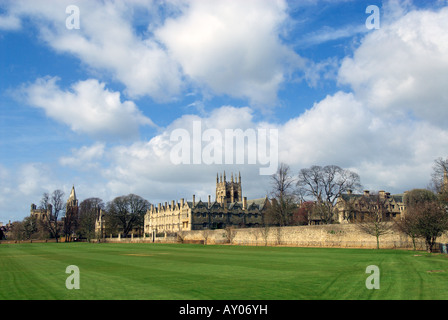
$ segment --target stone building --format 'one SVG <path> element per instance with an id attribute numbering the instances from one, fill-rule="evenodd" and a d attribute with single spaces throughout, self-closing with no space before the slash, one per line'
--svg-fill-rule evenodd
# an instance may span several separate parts
<path id="1" fill-rule="evenodd" d="M 66 208 L 65 215 L 61 220 L 63 221 L 64 225 L 64 231 L 66 235 L 66 241 L 68 241 L 72 235 L 76 226 L 78 219 L 79 210 L 78 201 L 75 190 L 74 186 L 73 186 L 69 197 L 66 204 Z"/>
<path id="2" fill-rule="evenodd" d="M 399 219 L 404 216 L 405 210 L 406 209 L 403 200 L 404 194 L 399 194 L 391 195 L 390 193 L 383 191 L 379 191 L 377 195 L 373 195 L 366 189 L 363 194 L 354 194 L 349 190 L 346 194 L 342 194 L 337 200 L 335 207 L 335 220 L 340 223 L 349 223 L 363 220 L 365 215 L 368 214 L 366 204 L 373 201 L 382 207 L 385 214 L 383 218 L 387 220 Z"/>
<path id="3" fill-rule="evenodd" d="M 107 236 L 106 234 L 106 230 L 105 211 L 100 208 L 96 208 L 96 214 L 95 227 L 95 231 L 96 237 L 103 238 Z"/>
<path id="4" fill-rule="evenodd" d="M 65 218 L 68 219 L 72 220 L 77 218 L 78 216 L 78 212 L 79 208 L 78 203 L 78 199 L 77 199 L 75 190 L 74 186 L 73 186 L 69 197 L 66 204 L 66 211 Z"/>
<path id="5" fill-rule="evenodd" d="M 48 204 L 47 209 L 36 208 L 38 207 L 33 203 L 32 205 L 31 203 L 30 216 L 30 217 L 34 217 L 38 219 L 36 220 L 44 220 L 50 217 L 51 217 L 52 211 L 52 205 L 50 204 Z"/>
<path id="6" fill-rule="evenodd" d="M 241 178 L 240 173 L 237 180 L 231 174 L 231 181 L 226 181 L 226 176 L 224 171 L 224 175 L 216 178 L 216 198 L 212 203 L 210 194 L 207 201 L 197 200 L 194 194 L 191 201 L 186 201 L 182 199 L 178 202 L 173 201 L 162 204 L 160 203 L 156 206 L 152 205 L 145 215 L 144 224 L 144 231 L 147 236 L 156 233 L 172 233 L 183 231 L 210 229 L 222 229 L 228 227 L 256 227 L 262 225 L 263 218 L 262 215 L 264 211 L 270 203 L 267 197 L 259 199 L 248 200 L 246 197 L 242 197 Z"/>

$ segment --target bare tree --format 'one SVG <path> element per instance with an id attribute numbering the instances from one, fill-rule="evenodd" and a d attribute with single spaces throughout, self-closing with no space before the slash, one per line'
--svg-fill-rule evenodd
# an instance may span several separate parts
<path id="1" fill-rule="evenodd" d="M 272 188 L 271 194 L 272 198 L 271 205 L 267 211 L 267 215 L 270 215 L 271 222 L 280 226 L 286 226 L 291 224 L 293 220 L 294 211 L 298 208 L 295 200 L 294 189 L 295 180 L 293 178 L 289 166 L 283 163 L 282 163 L 275 174 L 273 174 L 271 178 Z"/>
<path id="2" fill-rule="evenodd" d="M 56 242 L 58 242 L 59 236 L 61 230 L 61 226 L 58 220 L 60 214 L 64 212 L 65 207 L 63 197 L 64 199 L 64 192 L 58 189 L 50 195 L 48 193 L 44 193 L 41 202 L 41 209 L 45 209 L 46 211 L 50 213 L 48 217 L 42 221 L 44 226 L 51 236 L 56 239 Z"/>
<path id="3" fill-rule="evenodd" d="M 333 211 L 337 198 L 343 193 L 349 190 L 360 190 L 362 187 L 360 182 L 360 178 L 358 174 L 349 170 L 343 169 L 335 165 L 328 165 L 324 167 L 314 165 L 309 168 L 301 169 L 298 176 L 297 184 L 299 197 L 304 201 L 311 199 L 316 202 L 316 206 L 314 212 L 323 223 L 331 223 L 333 220 Z"/>
<path id="4" fill-rule="evenodd" d="M 393 225 L 387 218 L 387 213 L 386 200 L 378 195 L 370 195 L 368 196 L 364 196 L 359 202 L 361 213 L 361 221 L 357 225 L 362 231 L 368 234 L 376 237 L 377 249 L 379 249 L 379 240 L 381 236 L 390 233 Z"/>
<path id="5" fill-rule="evenodd" d="M 446 185 L 446 181 L 448 173 L 448 159 L 446 160 L 441 159 L 443 158 L 439 158 L 434 161 L 433 167 L 433 171 L 431 175 L 431 179 L 430 186 L 431 190 L 435 192 L 436 193 L 447 193 L 448 191 L 448 186 Z"/>
<path id="6" fill-rule="evenodd" d="M 138 229 L 139 233 L 143 229 L 144 217 L 150 204 L 148 201 L 137 195 L 133 194 L 128 194 L 130 195 L 117 197 L 107 204 L 107 215 L 106 213 L 107 224 L 118 225 L 123 233 L 123 237 L 127 237 L 130 232 L 134 229 Z"/>

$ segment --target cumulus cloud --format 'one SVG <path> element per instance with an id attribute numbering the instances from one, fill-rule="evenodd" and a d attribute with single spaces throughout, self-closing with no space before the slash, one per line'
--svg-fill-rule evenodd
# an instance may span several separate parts
<path id="1" fill-rule="evenodd" d="M 347 57 L 343 62 L 339 72 L 339 83 L 350 85 L 358 99 L 377 112 L 385 112 L 394 117 L 406 117 L 411 116 L 444 127 L 448 124 L 448 94 L 446 90 L 448 82 L 448 35 L 446 31 L 448 27 L 448 8 L 444 8 L 437 11 L 423 10 L 419 11 L 415 10 L 406 14 L 399 19 L 389 24 L 385 24 L 378 30 L 367 35 L 352 57 Z"/>
<path id="2" fill-rule="evenodd" d="M 91 146 L 84 146 L 78 149 L 72 149 L 72 156 L 64 156 L 59 159 L 59 163 L 63 166 L 68 166 L 85 170 L 95 169 L 100 167 L 100 161 L 104 154 L 106 145 L 103 143 L 96 143 Z"/>
<path id="3" fill-rule="evenodd" d="M 44 109 L 47 115 L 53 119 L 68 125 L 73 131 L 87 134 L 97 138 L 110 138 L 110 137 L 127 139 L 138 135 L 138 128 L 142 125 L 153 125 L 153 123 L 148 117 L 144 116 L 132 101 L 120 101 L 120 92 L 114 92 L 105 88 L 105 84 L 101 83 L 94 79 L 90 79 L 73 84 L 70 89 L 66 91 L 61 89 L 57 84 L 58 78 L 56 77 L 39 78 L 35 83 L 29 85 L 22 88 L 22 91 L 25 95 L 27 101 L 30 105 Z"/>
<path id="4" fill-rule="evenodd" d="M 41 1 L 37 3 L 19 0 L 10 3 L 8 19 L 15 22 L 18 18 L 27 17 L 38 26 L 40 38 L 56 51 L 69 53 L 78 58 L 90 69 L 105 72 L 125 85 L 127 94 L 133 99 L 148 95 L 159 102 L 166 102 L 177 98 L 188 87 L 200 88 L 205 95 L 211 93 L 247 99 L 253 104 L 271 105 L 276 103 L 277 92 L 292 73 L 305 67 L 305 60 L 281 42 L 280 35 L 284 30 L 283 25 L 289 19 L 286 2 L 282 0 L 218 1 L 170 1 L 164 4 L 165 15 L 161 14 L 158 2 L 146 1 L 110 1 L 106 2 L 88 1 Z M 80 28 L 76 30 L 67 30 L 65 8 L 69 5 L 77 5 L 80 10 Z M 146 32 L 138 32 L 132 20 L 137 14 L 141 24 L 147 25 Z"/>
<path id="5" fill-rule="evenodd" d="M 242 97 L 247 98 L 256 105 L 261 104 L 271 105 L 276 101 L 278 89 L 288 75 L 289 70 L 295 70 L 304 66 L 304 59 L 300 58 L 296 53 L 281 42 L 279 35 L 282 25 L 288 19 L 285 1 L 235 1 L 215 2 L 201 1 L 191 1 L 179 17 L 167 19 L 164 26 L 154 32 L 159 40 L 165 44 L 170 54 L 182 67 L 183 72 L 197 84 L 210 89 L 216 94 L 226 94 L 236 97 Z"/>

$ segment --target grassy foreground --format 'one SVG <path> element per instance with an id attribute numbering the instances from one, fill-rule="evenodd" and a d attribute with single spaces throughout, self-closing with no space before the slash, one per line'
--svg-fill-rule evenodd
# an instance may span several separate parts
<path id="1" fill-rule="evenodd" d="M 448 299 L 448 256 L 410 251 L 311 248 L 260 247 L 151 244 L 35 243 L 31 244 L 0 245 L 0 299 L 84 299 L 112 299 L 181 300 L 186 299 L 253 300 L 304 300 L 319 299 L 344 300 L 391 299 L 420 300 L 427 299 Z M 365 271 L 369 265 L 377 265 L 380 271 L 380 289 L 367 290 L 365 283 L 370 274 Z M 68 265 L 75 265 L 79 268 L 80 280 L 80 289 L 67 290 L 65 280 L 71 275 L 65 271 Z"/>

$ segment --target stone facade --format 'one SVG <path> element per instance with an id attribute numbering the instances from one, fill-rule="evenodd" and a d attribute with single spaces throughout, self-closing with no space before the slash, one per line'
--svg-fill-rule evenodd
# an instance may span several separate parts
<path id="1" fill-rule="evenodd" d="M 30 216 L 33 217 L 34 217 L 38 219 L 39 220 L 43 220 L 47 219 L 51 216 L 52 212 L 52 207 L 49 203 L 47 210 L 43 209 L 38 209 L 36 205 L 33 203 L 32 205 L 31 203 Z"/>
<path id="2" fill-rule="evenodd" d="M 75 190 L 74 186 L 73 186 L 69 197 L 66 204 L 66 212 L 65 216 L 66 218 L 71 220 L 72 219 L 77 218 L 78 214 L 79 207 L 78 204 L 78 199 L 77 199 Z"/>
<path id="3" fill-rule="evenodd" d="M 144 230 L 145 234 L 172 233 L 183 231 L 210 229 L 223 229 L 227 227 L 254 227 L 262 225 L 263 218 L 262 213 L 270 203 L 267 197 L 259 199 L 247 200 L 246 196 L 242 198 L 241 177 L 240 174 L 237 182 L 232 173 L 231 181 L 226 181 L 225 171 L 220 180 L 217 175 L 216 184 L 216 199 L 212 203 L 210 194 L 206 203 L 201 200 L 196 201 L 194 194 L 191 201 L 186 201 L 182 199 L 178 202 L 172 201 L 163 205 L 160 203 L 156 206 L 152 205 L 145 216 L 144 223 Z"/>
<path id="4" fill-rule="evenodd" d="M 376 201 L 384 208 L 384 219 L 389 220 L 396 219 L 400 219 L 404 216 L 406 208 L 403 201 L 404 194 L 399 194 L 391 195 L 390 193 L 383 191 L 379 191 L 377 195 L 373 196 L 367 189 L 363 194 L 354 194 L 350 191 L 338 197 L 334 210 L 335 216 L 335 220 L 340 223 L 349 223 L 363 220 L 368 211 L 365 204 L 371 201 Z"/>

